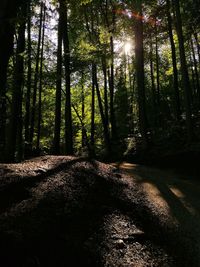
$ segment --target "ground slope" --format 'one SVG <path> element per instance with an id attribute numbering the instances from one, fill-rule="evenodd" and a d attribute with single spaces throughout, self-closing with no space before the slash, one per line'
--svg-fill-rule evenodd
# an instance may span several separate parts
<path id="1" fill-rule="evenodd" d="M 199 220 L 197 212 L 188 207 L 182 208 L 183 204 L 178 205 L 177 200 L 171 196 L 169 203 L 162 199 L 161 194 L 167 190 L 162 183 L 155 184 L 160 179 L 155 176 L 155 171 L 138 166 L 123 165 L 115 167 L 94 161 L 90 161 L 82 158 L 46 156 L 41 157 L 18 164 L 0 164 L 0 266 L 24 266 L 28 267 L 43 266 L 73 266 L 108 266 L 112 267 L 185 266 L 200 266 L 198 255 L 198 230 L 193 236 L 194 231 L 187 231 L 191 224 L 199 229 L 198 225 L 192 223 Z M 169 188 L 170 194 L 176 195 L 178 189 Z M 179 209 L 183 214 L 177 218 Z M 131 176 L 123 174 L 129 170 Z M 187 225 L 185 219 L 187 215 L 189 220 Z"/>

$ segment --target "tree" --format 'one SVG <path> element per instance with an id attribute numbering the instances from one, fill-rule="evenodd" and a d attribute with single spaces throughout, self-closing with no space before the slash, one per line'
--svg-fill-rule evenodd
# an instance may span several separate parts
<path id="1" fill-rule="evenodd" d="M 191 109 L 191 94 L 190 83 L 187 66 L 185 51 L 184 43 L 184 39 L 182 27 L 182 21 L 180 9 L 180 5 L 179 0 L 172 0 L 174 6 L 176 18 L 176 28 L 178 37 L 179 45 L 179 49 L 181 66 L 182 82 L 184 91 L 185 101 L 186 118 L 187 132 L 188 141 L 191 142 L 193 138 L 192 119 L 191 114 L 192 116 Z"/>
<path id="2" fill-rule="evenodd" d="M 138 98 L 139 118 L 139 125 L 141 136 L 142 145 L 142 149 L 146 149 L 148 144 L 147 135 L 147 123 L 146 108 L 145 87 L 144 80 L 145 82 L 144 71 L 144 62 L 143 41 L 143 29 L 142 8 L 142 1 L 138 0 L 137 2 L 136 0 L 137 8 L 137 16 L 135 22 L 135 62 L 136 74 L 137 82 Z"/>
<path id="3" fill-rule="evenodd" d="M 58 32 L 58 36 L 57 55 L 57 67 L 56 86 L 56 92 L 55 111 L 55 118 L 54 137 L 54 141 L 53 150 L 54 154 L 59 154 L 60 152 L 60 140 L 61 120 L 61 101 L 62 81 L 62 42 L 63 36 L 62 21 L 61 7 L 59 7 L 59 13 Z"/>
<path id="4" fill-rule="evenodd" d="M 15 1 L 13 0 L 1 0 L 0 11 L 0 40 L 2 40 L 0 44 L 0 63 L 1 61 L 0 68 L 0 161 L 5 161 L 6 138 L 5 134 L 6 126 L 6 91 L 7 75 L 7 71 L 8 63 L 13 51 L 13 39 L 15 27 L 14 20 L 16 19 L 18 10 L 23 2 L 22 0 Z"/>
<path id="5" fill-rule="evenodd" d="M 27 68 L 28 68 L 27 72 L 27 76 L 26 87 L 27 87 L 26 94 L 26 98 L 25 111 L 26 109 L 25 116 L 25 120 L 24 124 L 25 130 L 25 157 L 30 151 L 29 152 L 30 138 L 30 116 L 31 118 L 30 109 L 31 96 L 32 76 L 32 57 L 31 59 L 32 53 L 31 34 L 31 4 L 30 2 L 27 6 L 27 49 L 27 58 L 28 56 L 27 63 Z"/>
<path id="6" fill-rule="evenodd" d="M 62 21 L 63 36 L 64 54 L 65 77 L 65 83 L 66 89 L 65 94 L 66 92 L 65 111 L 65 151 L 67 155 L 72 155 L 73 153 L 73 141 L 72 124 L 71 103 L 71 89 L 70 91 L 71 84 L 70 77 L 71 73 L 70 64 L 70 52 L 68 31 L 69 27 L 68 20 L 68 13 L 67 4 L 62 0 L 60 0 L 60 4 Z"/>
<path id="7" fill-rule="evenodd" d="M 16 61 L 15 65 L 13 81 L 12 90 L 12 103 L 11 112 L 10 127 L 8 143 L 8 157 L 9 161 L 13 161 L 17 158 L 20 162 L 23 156 L 22 143 L 22 89 L 24 78 L 24 56 L 23 54 L 25 50 L 25 37 L 26 21 L 26 17 L 27 7 L 24 3 L 21 8 L 19 14 L 20 22 L 18 30 L 17 46 L 16 53 Z M 17 152 L 17 155 L 14 154 Z"/>
<path id="8" fill-rule="evenodd" d="M 171 46 L 171 50 L 173 67 L 173 84 L 174 90 L 175 108 L 175 117 L 178 122 L 180 119 L 181 110 L 180 107 L 180 96 L 179 91 L 178 76 L 177 63 L 176 54 L 176 50 L 173 35 L 172 23 L 171 12 L 170 13 L 171 9 L 170 0 L 166 0 L 166 7 L 168 26 L 168 32 Z"/>
<path id="9" fill-rule="evenodd" d="M 43 19 L 42 17 L 43 22 L 42 29 L 41 45 L 40 58 L 40 62 L 39 79 L 39 87 L 38 112 L 38 117 L 37 132 L 37 136 L 36 149 L 39 153 L 40 149 L 40 143 L 41 131 L 42 113 L 42 89 L 43 83 L 42 85 L 43 79 L 43 60 L 44 54 L 43 56 L 44 50 L 44 43 L 45 31 L 45 27 L 46 9 L 45 5 L 44 3 L 43 14 Z"/>
<path id="10" fill-rule="evenodd" d="M 35 62 L 36 60 L 35 67 L 34 77 L 33 92 L 32 104 L 31 113 L 31 121 L 30 134 L 30 138 L 31 150 L 33 147 L 33 140 L 35 132 L 35 119 L 36 109 L 37 93 L 38 89 L 39 73 L 40 54 L 41 41 L 42 35 L 42 31 L 43 13 L 44 6 L 43 2 L 41 2 L 40 7 L 40 11 L 39 28 L 38 37 L 37 50 L 36 57 Z"/>

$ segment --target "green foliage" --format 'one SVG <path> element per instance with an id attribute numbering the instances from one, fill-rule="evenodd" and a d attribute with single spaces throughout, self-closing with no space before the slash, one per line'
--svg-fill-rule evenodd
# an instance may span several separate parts
<path id="1" fill-rule="evenodd" d="M 98 72 L 98 81 L 102 102 L 104 115 L 108 110 L 108 132 L 111 137 L 110 99 L 111 77 L 111 70 L 113 66 L 114 78 L 114 108 L 119 142 L 115 144 L 117 150 L 120 142 L 134 138 L 140 136 L 139 123 L 138 97 L 141 88 L 137 88 L 136 65 L 134 47 L 138 36 L 134 36 L 134 28 L 137 21 L 143 21 L 144 66 L 145 74 L 145 106 L 148 119 L 148 130 L 154 143 L 161 137 L 163 131 L 164 135 L 177 138 L 176 129 L 166 129 L 166 125 L 175 124 L 175 100 L 173 80 L 174 76 L 172 55 L 169 37 L 165 1 L 117 1 L 83 0 L 79 1 L 71 0 L 67 2 L 70 58 L 72 114 L 73 124 L 73 136 L 75 144 L 75 150 L 78 154 L 82 149 L 82 137 L 83 123 L 89 140 L 91 136 L 92 64 L 96 63 Z M 47 18 L 45 25 L 46 30 L 44 47 L 42 77 L 42 111 L 40 148 L 46 148 L 51 151 L 54 137 L 56 85 L 57 78 L 56 74 L 57 62 L 58 1 L 52 1 L 48 5 L 46 12 Z M 192 86 L 190 94 L 193 116 L 198 117 L 200 104 L 198 100 L 199 94 L 197 83 L 198 77 L 195 77 L 195 61 L 192 57 L 191 48 L 188 44 L 193 37 L 198 76 L 199 72 L 199 38 L 200 34 L 198 9 L 195 1 L 180 0 L 181 12 L 183 16 L 183 31 L 185 39 L 186 59 Z M 33 90 L 39 27 L 39 3 L 34 1 L 31 22 L 31 58 L 32 62 L 31 89 Z M 185 114 L 184 93 L 182 88 L 179 47 L 173 11 L 171 8 L 173 35 L 175 45 L 177 61 L 181 115 L 180 121 L 183 125 L 181 130 L 185 139 Z M 96 94 L 95 92 L 95 143 L 97 154 L 105 151 L 105 144 L 102 121 Z M 14 54 L 9 64 L 7 84 L 7 109 L 8 123 L 11 115 L 13 77 L 16 61 L 16 44 L 17 38 L 15 38 L 14 49 Z M 66 87 L 65 80 L 64 59 L 62 59 L 62 89 L 61 114 L 61 147 L 64 147 L 65 127 L 65 93 Z M 22 116 L 25 120 L 27 85 L 27 63 L 29 54 L 27 50 L 20 55 L 25 59 Z M 124 46 L 127 40 L 131 40 L 132 46 L 129 54 L 125 55 Z M 107 94 L 105 97 L 105 83 L 102 63 L 105 63 L 107 79 Z M 139 6 L 143 8 L 143 17 L 137 16 Z M 111 36 L 114 42 L 114 51 L 111 51 Z M 17 28 L 21 22 L 19 18 L 14 22 Z M 127 141 L 127 145 L 132 146 L 135 141 Z M 158 45 L 158 59 L 156 53 L 156 40 Z M 36 130 L 33 147 L 36 147 Z M 84 102 L 84 119 L 82 112 L 83 100 Z M 33 92 L 31 91 L 31 100 L 30 107 L 32 104 Z M 160 84 L 160 91 L 158 92 L 158 77 Z M 38 92 L 37 94 L 36 108 L 38 108 Z M 160 103 L 158 103 L 158 93 L 160 94 Z M 152 62 L 153 70 L 152 74 L 150 68 Z M 84 93 L 84 99 L 82 99 L 82 89 Z M 35 126 L 38 120 L 37 112 Z M 104 107 L 108 101 L 108 107 Z M 155 85 L 153 89 L 152 80 Z M 196 41 L 193 34 L 196 34 Z M 156 68 L 158 63 L 158 73 Z M 122 150 L 126 150 L 125 145 Z"/>

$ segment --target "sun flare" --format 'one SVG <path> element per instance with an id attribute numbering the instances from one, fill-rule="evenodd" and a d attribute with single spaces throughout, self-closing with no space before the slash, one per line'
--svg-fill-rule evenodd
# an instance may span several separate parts
<path id="1" fill-rule="evenodd" d="M 124 49 L 126 56 L 128 53 L 129 55 L 132 48 L 132 46 L 130 42 L 126 42 L 124 45 Z"/>

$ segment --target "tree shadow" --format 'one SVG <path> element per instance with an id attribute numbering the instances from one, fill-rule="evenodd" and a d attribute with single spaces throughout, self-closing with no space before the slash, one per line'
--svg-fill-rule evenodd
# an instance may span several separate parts
<path id="1" fill-rule="evenodd" d="M 159 193 L 161 198 L 166 202 L 169 208 L 170 216 L 177 221 L 177 225 L 171 228 L 169 232 L 165 227 L 160 231 L 163 232 L 160 239 L 163 239 L 166 244 L 171 244 L 171 249 L 175 251 L 183 263 L 183 266 L 200 266 L 200 258 L 199 243 L 198 241 L 200 236 L 199 232 L 200 228 L 199 224 L 200 220 L 199 213 L 192 210 L 199 211 L 200 206 L 195 203 L 195 197 L 193 193 L 197 194 L 199 190 L 191 183 L 191 188 L 189 191 L 187 186 L 189 185 L 188 181 L 181 181 L 181 179 L 170 179 L 167 177 L 157 177 L 160 175 L 162 176 L 162 172 L 153 170 L 151 174 L 151 168 L 146 168 L 143 166 L 136 165 L 134 170 L 131 170 L 130 173 L 139 175 L 140 177 L 137 182 L 138 184 L 142 185 L 146 183 L 153 185 Z M 161 225 L 163 218 L 155 217 L 154 219 L 158 220 L 157 225 Z M 150 201 L 148 195 L 144 193 L 146 198 L 148 202 Z M 181 195 L 181 197 L 176 195 L 176 189 Z M 168 232 L 167 236 L 164 232 Z M 188 202 L 189 206 L 185 204 Z"/>
<path id="2" fill-rule="evenodd" d="M 36 207 L 32 209 L 28 206 L 24 206 L 17 214 L 8 216 L 4 218 L 0 218 L 1 232 L 0 237 L 0 250 L 1 248 L 0 262 L 4 267 L 33 266 L 59 266 L 57 267 L 72 266 L 86 267 L 104 266 L 101 244 L 105 238 L 105 233 L 99 229 L 103 229 L 103 222 L 105 215 L 117 210 L 122 214 L 127 214 L 144 233 L 142 236 L 135 236 L 133 242 L 143 242 L 148 239 L 153 244 L 157 244 L 165 248 L 166 243 L 172 242 L 170 238 L 166 237 L 167 232 L 160 223 L 159 218 L 153 216 L 151 211 L 145 203 L 145 196 L 144 192 L 138 191 L 141 200 L 138 201 L 137 196 L 133 199 L 129 199 L 125 197 L 125 190 L 135 190 L 120 178 L 121 174 L 111 170 L 109 173 L 99 171 L 97 162 L 89 161 L 83 159 L 70 162 L 63 168 L 56 168 L 56 170 L 50 172 L 52 177 L 51 182 L 53 186 L 43 194 Z M 40 182 L 27 184 L 39 189 L 45 182 L 42 175 Z M 59 172 L 67 167 L 67 171 L 60 176 Z M 166 188 L 161 187 L 160 190 L 166 194 Z M 91 239 L 97 233 L 99 233 L 97 239 Z M 171 202 L 175 201 L 170 194 Z M 45 178 L 49 179 L 49 175 L 45 174 Z M 181 266 L 193 266 L 191 265 L 180 265 Z"/>

